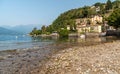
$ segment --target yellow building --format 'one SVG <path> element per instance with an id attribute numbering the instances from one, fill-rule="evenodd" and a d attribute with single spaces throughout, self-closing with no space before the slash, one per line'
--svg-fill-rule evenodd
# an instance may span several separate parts
<path id="1" fill-rule="evenodd" d="M 97 16 L 92 16 L 94 17 L 90 18 L 91 20 L 91 24 L 94 25 L 98 24 L 103 22 L 103 17 L 98 15 L 95 15 Z"/>
<path id="2" fill-rule="evenodd" d="M 76 19 L 76 24 L 77 26 L 76 30 L 77 28 L 78 33 L 85 32 L 97 32 L 98 33 L 102 32 L 102 28 L 103 18 L 101 16 L 97 15 L 95 16 L 94 16 L 90 18 L 81 18 L 83 19 L 79 18 L 81 19 Z"/>
<path id="3" fill-rule="evenodd" d="M 85 32 L 96 32 L 101 33 L 102 31 L 102 26 L 100 25 L 95 25 L 93 26 L 89 26 L 77 27 L 77 29 L 78 33 Z"/>

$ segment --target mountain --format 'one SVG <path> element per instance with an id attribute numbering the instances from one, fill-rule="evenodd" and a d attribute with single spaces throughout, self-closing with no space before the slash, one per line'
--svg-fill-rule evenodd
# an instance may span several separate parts
<path id="1" fill-rule="evenodd" d="M 12 35 L 21 34 L 21 33 L 14 31 L 1 27 L 0 28 L 0 35 Z"/>
<path id="2" fill-rule="evenodd" d="M 9 27 L 9 29 L 14 31 L 19 32 L 26 34 L 31 32 L 34 27 L 38 28 L 39 30 L 41 27 L 41 25 L 36 25 L 30 24 L 28 25 L 18 25 L 13 27 Z"/>

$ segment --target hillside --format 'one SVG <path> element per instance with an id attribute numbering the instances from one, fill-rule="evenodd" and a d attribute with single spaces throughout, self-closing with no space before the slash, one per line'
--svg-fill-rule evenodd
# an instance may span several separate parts
<path id="1" fill-rule="evenodd" d="M 12 27 L 8 28 L 11 30 L 15 30 L 13 31 L 19 32 L 25 34 L 29 34 L 27 33 L 31 32 L 31 30 L 35 27 L 40 28 L 41 26 L 42 25 L 34 24 L 30 24 L 26 25 L 19 25 Z M 21 30 L 21 28 L 22 28 L 22 29 Z"/>
<path id="2" fill-rule="evenodd" d="M 0 35 L 11 35 L 22 34 L 17 32 L 16 32 L 2 27 L 0 27 Z"/>
<path id="3" fill-rule="evenodd" d="M 76 27 L 75 20 L 75 19 L 82 18 L 87 18 L 91 17 L 95 15 L 101 15 L 103 18 L 103 22 L 105 21 L 107 17 L 111 14 L 111 12 L 118 8 L 120 8 L 120 1 L 118 0 L 117 0 L 113 2 L 112 2 L 109 0 L 105 3 L 100 3 L 100 2 L 93 4 L 95 5 L 89 6 L 85 6 L 81 8 L 72 9 L 65 12 L 59 15 L 58 18 L 55 19 L 51 25 L 47 26 L 43 26 L 41 29 L 42 30 L 37 30 L 37 33 L 36 30 L 34 30 L 29 34 L 36 34 L 34 33 L 39 34 L 49 34 L 55 31 L 59 32 L 61 29 L 62 28 L 67 29 L 68 24 L 70 27 L 70 31 L 74 32 L 76 30 L 73 30 L 73 26 L 74 28 Z"/>
<path id="4" fill-rule="evenodd" d="M 93 4 L 95 5 L 89 6 L 85 6 L 81 8 L 73 9 L 70 10 L 63 13 L 59 16 L 58 17 L 54 22 L 53 20 L 52 26 L 53 26 L 55 30 L 57 30 L 61 28 L 65 28 L 67 25 L 71 25 L 72 27 L 73 23 L 71 23 L 71 19 L 73 22 L 75 19 L 82 18 L 86 18 L 96 15 L 100 15 L 104 17 L 105 18 L 109 16 L 114 9 L 119 8 L 120 4 L 120 1 L 117 0 L 113 2 L 108 2 L 111 0 L 107 0 L 109 1 L 105 3 L 98 3 L 100 2 Z"/>

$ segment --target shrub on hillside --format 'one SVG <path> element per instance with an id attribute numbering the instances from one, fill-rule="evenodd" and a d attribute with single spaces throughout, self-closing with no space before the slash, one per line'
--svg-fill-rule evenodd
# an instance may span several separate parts
<path id="1" fill-rule="evenodd" d="M 65 38 L 68 37 L 69 31 L 66 29 L 61 29 L 59 32 L 59 34 L 61 38 Z"/>

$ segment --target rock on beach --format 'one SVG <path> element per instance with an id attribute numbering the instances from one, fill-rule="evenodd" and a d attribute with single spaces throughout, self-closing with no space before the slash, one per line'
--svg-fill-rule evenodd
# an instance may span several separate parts
<path id="1" fill-rule="evenodd" d="M 40 47 L 42 48 L 36 48 L 13 51 L 9 51 L 9 54 L 8 52 L 4 59 L 4 57 L 0 56 L 1 60 L 0 61 L 0 74 L 120 74 L 120 41 L 114 41 L 114 42 L 98 44 L 81 46 L 72 46 L 68 47 L 68 46 L 64 48 L 62 47 L 63 45 Z M 4 53 L 0 52 L 4 55 L 6 55 L 7 50 Z M 53 49 L 55 50 L 50 50 Z M 59 49 L 60 51 L 57 50 Z"/>
<path id="2" fill-rule="evenodd" d="M 51 58 L 38 69 L 36 69 L 40 71 L 37 73 L 35 73 L 36 70 L 33 71 L 33 74 L 120 74 L 120 42 L 118 41 L 116 41 L 111 43 L 106 43 L 98 45 L 89 46 L 85 47 L 78 47 L 80 46 L 70 48 L 60 51 L 53 55 L 52 56 Z"/>

